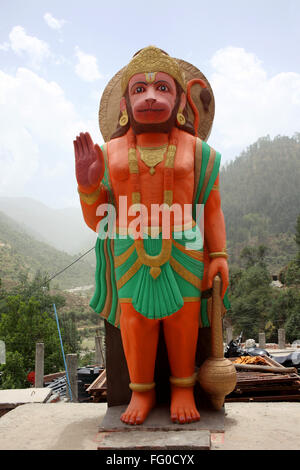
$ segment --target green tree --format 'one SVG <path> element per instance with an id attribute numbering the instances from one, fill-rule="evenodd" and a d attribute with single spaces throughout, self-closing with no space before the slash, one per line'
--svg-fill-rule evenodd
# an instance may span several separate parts
<path id="1" fill-rule="evenodd" d="M 231 309 L 228 315 L 235 328 L 236 333 L 243 331 L 245 338 L 257 338 L 258 332 L 264 329 L 266 321 L 268 320 L 268 312 L 270 307 L 272 291 L 270 285 L 270 277 L 265 267 L 256 265 L 244 270 L 240 278 L 235 287 L 234 294 L 230 297 Z"/>
<path id="2" fill-rule="evenodd" d="M 242 225 L 247 231 L 249 241 L 253 237 L 257 237 L 258 241 L 261 242 L 265 240 L 267 236 L 269 231 L 270 219 L 263 215 L 256 213 L 249 213 L 244 215 L 242 219 Z"/>
<path id="3" fill-rule="evenodd" d="M 297 245 L 298 250 L 296 256 L 287 266 L 282 272 L 282 278 L 284 283 L 288 286 L 296 286 L 300 284 L 300 215 L 299 215 L 296 222 L 295 235 L 294 239 Z"/>
<path id="4" fill-rule="evenodd" d="M 230 276 L 230 298 L 231 308 L 227 314 L 234 328 L 236 334 L 243 330 L 244 338 L 254 338 L 258 337 L 258 333 L 265 328 L 265 325 L 269 318 L 269 313 L 273 292 L 270 285 L 271 278 L 265 264 L 265 257 L 268 249 L 262 245 L 258 247 L 245 247 L 241 254 L 241 262 L 244 267 L 243 271 L 236 268 Z"/>
<path id="5" fill-rule="evenodd" d="M 257 265 L 266 268 L 265 258 L 268 251 L 267 247 L 263 245 L 259 245 L 258 247 L 246 246 L 242 251 L 240 256 L 242 261 L 242 265 L 243 263 L 247 270 L 247 268 Z"/>
<path id="6" fill-rule="evenodd" d="M 53 304 L 54 302 L 58 310 L 65 305 L 65 299 L 62 294 L 58 293 L 54 294 L 50 293 L 50 286 L 47 273 L 42 273 L 41 271 L 37 271 L 33 279 L 30 279 L 28 273 L 20 273 L 18 277 L 20 281 L 11 293 L 19 294 L 23 300 L 28 300 L 33 297 L 40 302 L 41 309 L 49 312 L 53 312 Z"/>
<path id="7" fill-rule="evenodd" d="M 0 338 L 5 341 L 7 351 L 21 353 L 25 371 L 34 370 L 35 364 L 35 346 L 37 342 L 43 342 L 45 345 L 45 373 L 50 373 L 51 369 L 62 366 L 62 362 L 60 358 L 60 348 L 56 325 L 54 320 L 47 312 L 41 311 L 41 307 L 39 301 L 32 297 L 28 301 L 24 301 L 18 294 L 14 296 L 8 296 L 6 299 L 7 312 L 2 314 L 0 325 Z"/>
<path id="8" fill-rule="evenodd" d="M 297 218 L 296 227 L 295 239 L 298 249 L 298 256 L 300 256 L 300 213 Z"/>
<path id="9" fill-rule="evenodd" d="M 49 286 L 44 286 L 43 278 L 39 273 L 31 284 L 25 276 L 18 287 L 14 288 L 14 294 L 3 292 L 0 301 L 0 339 L 5 342 L 8 355 L 13 354 L 7 364 L 2 367 L 5 380 L 4 381 L 5 386 L 13 383 L 14 375 L 16 379 L 15 384 L 20 385 L 19 375 L 15 372 L 21 368 L 26 375 L 35 368 L 35 350 L 37 342 L 43 342 L 45 347 L 44 366 L 45 374 L 63 370 L 64 365 L 56 322 L 53 309 L 54 302 L 57 307 L 63 305 L 64 299 L 60 296 L 50 294 Z M 60 317 L 60 325 L 65 353 L 77 353 L 79 349 L 79 337 L 73 317 Z"/>
<path id="10" fill-rule="evenodd" d="M 286 338 L 288 342 L 292 342 L 297 339 L 300 339 L 300 294 L 297 289 L 291 288 L 277 291 L 273 299 L 270 312 L 270 319 L 276 327 L 276 335 L 272 339 L 276 341 L 277 331 L 278 328 L 284 328 L 286 333 Z"/>
<path id="11" fill-rule="evenodd" d="M 300 340 L 300 301 L 298 298 L 297 305 L 290 314 L 285 324 L 285 328 L 287 341 L 291 343 L 296 340 Z"/>
<path id="12" fill-rule="evenodd" d="M 0 370 L 2 370 L 1 381 L 1 386 L 0 388 L 5 389 L 12 389 L 25 388 L 27 383 L 27 377 L 24 366 L 23 356 L 19 352 L 15 351 L 16 352 L 8 352 L 6 355 L 6 364 L 0 366 Z"/>

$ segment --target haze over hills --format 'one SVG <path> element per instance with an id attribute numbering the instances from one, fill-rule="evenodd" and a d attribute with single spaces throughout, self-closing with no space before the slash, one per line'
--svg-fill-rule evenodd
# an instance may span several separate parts
<path id="1" fill-rule="evenodd" d="M 28 273 L 33 277 L 38 270 L 48 274 L 48 278 L 59 272 L 72 263 L 79 256 L 72 256 L 66 252 L 60 251 L 45 243 L 37 240 L 24 231 L 23 227 L 7 216 L 0 212 L 0 279 L 7 280 L 17 281 L 20 273 Z M 95 255 L 93 250 L 89 254 L 55 278 L 56 279 L 52 281 L 62 289 L 69 289 L 94 284 L 94 265 Z"/>
<path id="2" fill-rule="evenodd" d="M 53 209 L 40 202 L 30 198 L 14 197 L 0 197 L 0 211 L 1 211 L 22 226 L 23 230 L 33 237 L 50 245 L 59 250 L 63 250 L 70 254 L 75 254 L 88 249 L 94 245 L 96 236 L 94 232 L 88 228 L 84 221 L 80 208 L 71 207 L 64 209 Z"/>

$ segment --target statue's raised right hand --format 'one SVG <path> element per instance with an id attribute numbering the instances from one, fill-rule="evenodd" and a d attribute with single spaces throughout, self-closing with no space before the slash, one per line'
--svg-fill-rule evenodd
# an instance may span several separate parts
<path id="1" fill-rule="evenodd" d="M 75 141 L 73 141 L 75 154 L 75 166 L 76 176 L 78 184 L 83 191 L 85 190 L 89 192 L 94 189 L 98 188 L 104 174 L 105 167 L 103 154 L 98 144 L 94 145 L 93 141 L 88 132 L 82 133 L 78 136 L 77 136 Z"/>

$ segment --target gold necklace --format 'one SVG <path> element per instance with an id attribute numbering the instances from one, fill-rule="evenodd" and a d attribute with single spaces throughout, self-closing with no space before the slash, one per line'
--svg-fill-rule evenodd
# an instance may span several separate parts
<path id="1" fill-rule="evenodd" d="M 154 168 L 158 163 L 162 162 L 166 151 L 168 146 L 167 144 L 157 147 L 144 147 L 136 146 L 139 151 L 141 158 L 141 159 L 150 169 L 149 171 L 151 175 L 155 175 L 155 168 Z"/>
<path id="2" fill-rule="evenodd" d="M 144 245 L 143 239 L 134 239 L 135 246 L 138 257 L 143 264 L 149 266 L 151 276 L 155 279 L 160 275 L 161 271 L 160 267 L 170 259 L 172 248 L 172 237 L 168 239 L 162 238 L 162 248 L 160 253 L 154 256 L 146 253 Z M 174 172 L 174 163 L 177 146 L 177 136 L 178 132 L 175 127 L 171 134 L 169 145 L 167 147 L 167 153 L 164 168 L 164 202 L 169 208 L 172 204 L 173 200 Z M 141 204 L 141 196 L 139 172 L 138 162 L 135 143 L 135 137 L 131 129 L 128 132 L 128 158 L 132 197 L 132 204 Z"/>

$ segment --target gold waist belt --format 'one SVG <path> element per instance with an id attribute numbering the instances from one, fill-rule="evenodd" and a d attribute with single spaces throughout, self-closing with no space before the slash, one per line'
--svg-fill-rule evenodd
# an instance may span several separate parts
<path id="1" fill-rule="evenodd" d="M 193 219 L 192 221 L 185 224 L 172 225 L 170 226 L 171 232 L 178 232 L 188 230 L 193 228 L 196 224 L 196 223 Z M 142 227 L 143 233 L 144 233 L 150 236 L 154 237 L 158 235 L 162 232 L 163 227 L 161 226 L 144 226 Z M 118 226 L 117 225 L 115 230 L 117 234 L 125 236 L 128 235 L 132 236 L 134 233 L 134 229 L 131 229 L 127 227 L 123 227 Z"/>

